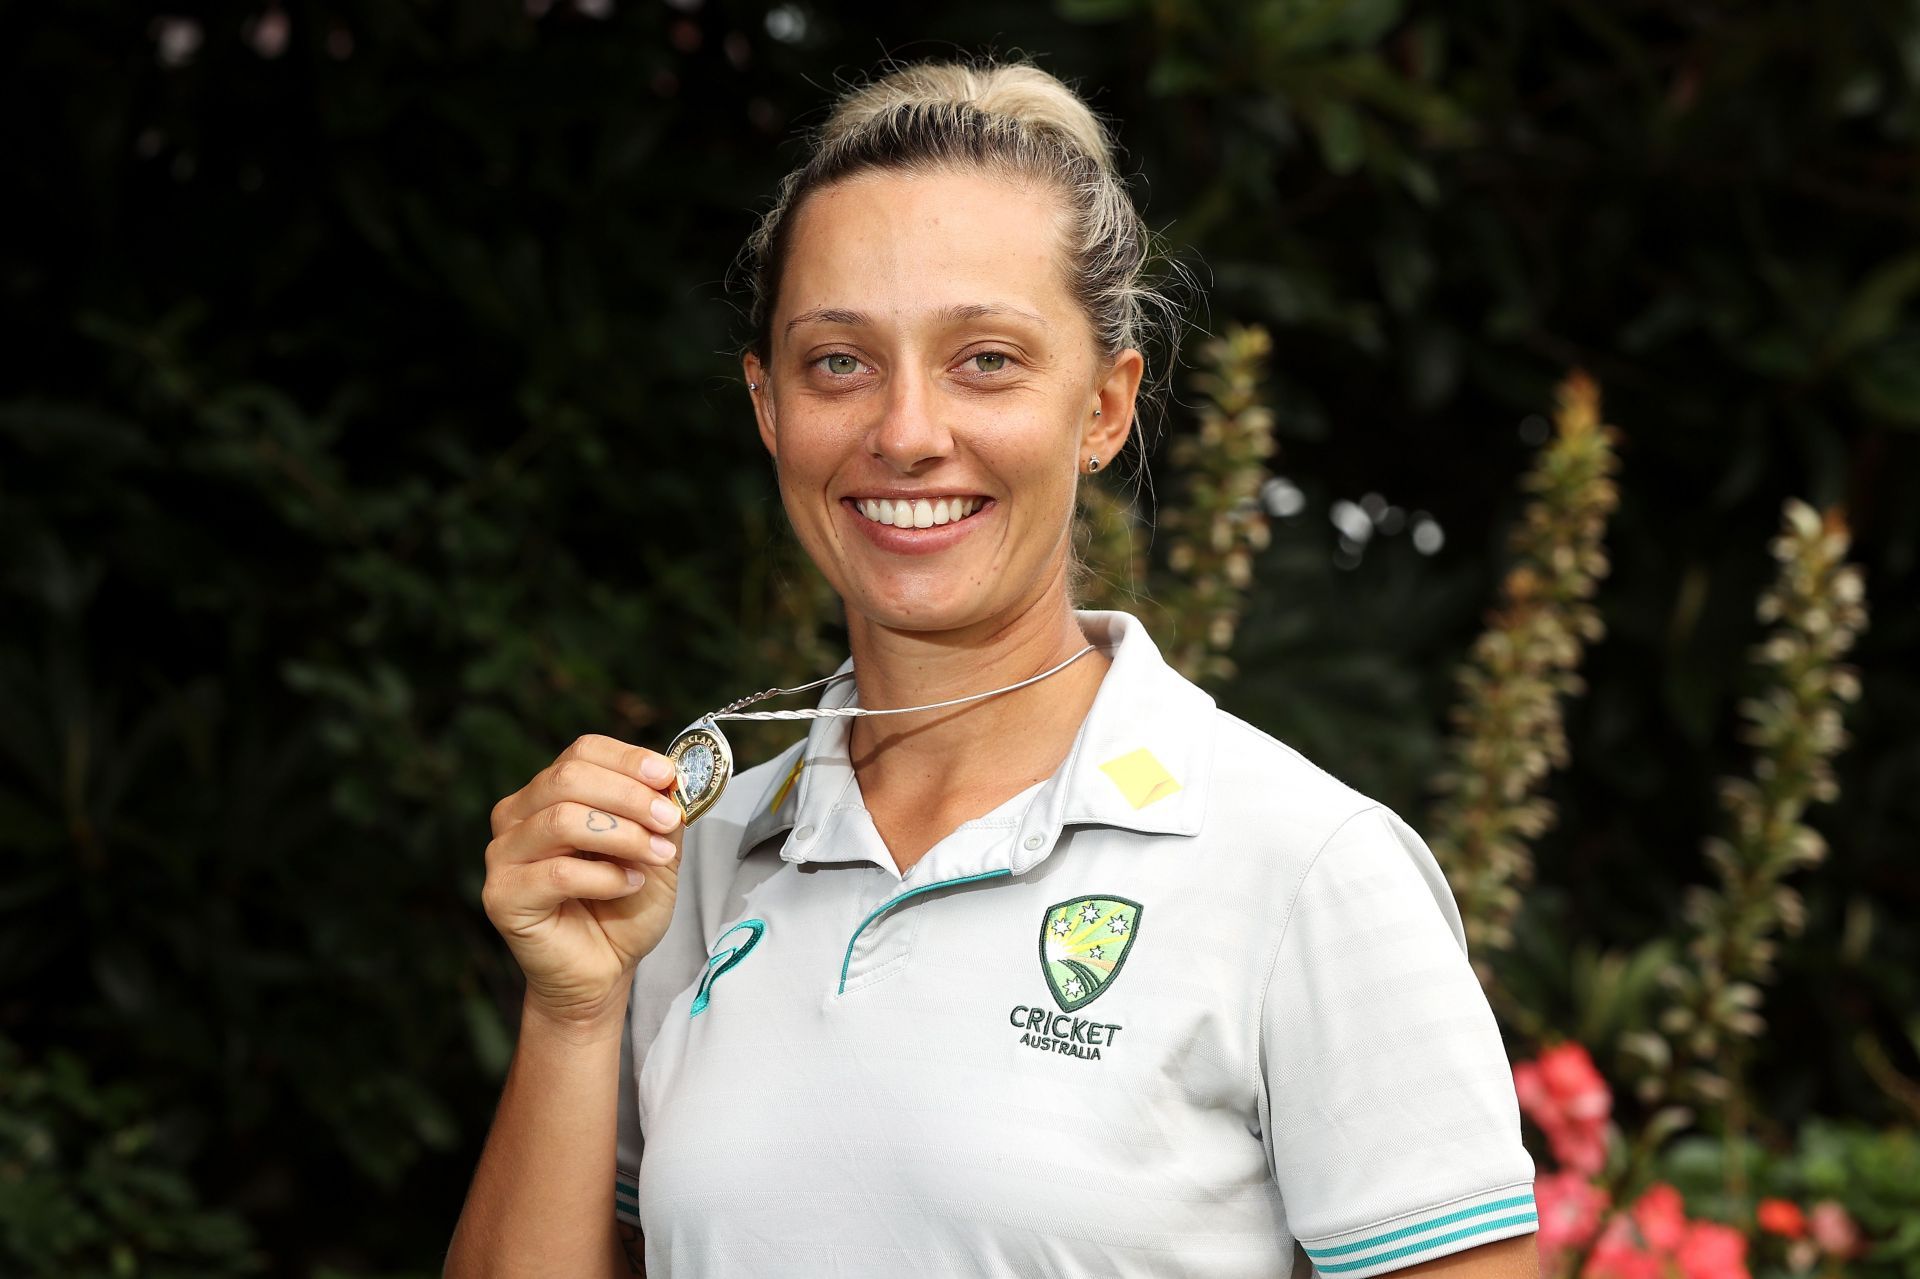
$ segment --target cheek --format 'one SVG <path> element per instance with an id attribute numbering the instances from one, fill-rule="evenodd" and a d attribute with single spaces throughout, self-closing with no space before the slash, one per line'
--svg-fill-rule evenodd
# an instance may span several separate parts
<path id="1" fill-rule="evenodd" d="M 837 468 L 844 465 L 848 457 L 849 440 L 857 438 L 857 430 L 829 415 L 817 413 L 793 413 L 783 418 L 777 441 L 776 458 L 783 490 L 797 495 L 824 485 Z"/>
<path id="2" fill-rule="evenodd" d="M 1017 435 L 1005 435 L 991 452 L 982 447 L 982 459 L 1012 499 L 1012 513 L 1017 523 L 1026 529 L 1056 531 L 1072 524 L 1076 493 L 1075 452 L 1077 441 L 1064 435 L 1058 415 L 1050 415 L 1045 422 L 1031 421 Z M 1020 538 L 1022 546 L 1031 545 L 1038 553 L 1050 549 L 1052 543 L 1045 537 Z"/>

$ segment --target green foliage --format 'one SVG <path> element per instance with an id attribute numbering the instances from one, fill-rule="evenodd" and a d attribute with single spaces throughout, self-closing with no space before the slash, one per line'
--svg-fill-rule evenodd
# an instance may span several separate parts
<path id="1" fill-rule="evenodd" d="M 153 1098 L 126 1082 L 102 1086 L 76 1054 L 57 1049 L 43 1062 L 29 1062 L 15 1043 L 0 1037 L 0 1254 L 10 1273 L 55 1274 L 81 1279 L 141 1275 L 164 1279 L 208 1279 L 259 1274 L 266 1266 L 243 1219 L 230 1211 L 203 1208 L 175 1144 L 177 1122 L 157 1114 Z"/>
<path id="2" fill-rule="evenodd" d="M 1748 1142 L 1733 1144 L 1703 1136 L 1677 1140 L 1661 1155 L 1656 1176 L 1673 1184 L 1693 1207 L 1723 1220 L 1751 1220 L 1750 1204 L 1731 1200 L 1726 1193 L 1729 1165 L 1736 1165 L 1756 1197 L 1778 1197 L 1803 1205 L 1830 1199 L 1843 1205 L 1871 1243 L 1861 1256 L 1847 1261 L 1843 1272 L 1855 1279 L 1913 1279 L 1920 1274 L 1920 1133 L 1908 1127 L 1882 1131 L 1857 1123 L 1812 1119 L 1798 1130 L 1791 1148 L 1775 1149 Z M 1762 1243 L 1756 1275 L 1766 1279 L 1788 1274 L 1777 1244 Z"/>

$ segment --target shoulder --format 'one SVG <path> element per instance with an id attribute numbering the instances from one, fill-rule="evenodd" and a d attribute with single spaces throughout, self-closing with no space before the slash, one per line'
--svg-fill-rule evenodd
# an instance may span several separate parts
<path id="1" fill-rule="evenodd" d="M 1314 857 L 1334 834 L 1370 810 L 1384 807 L 1379 800 L 1348 784 L 1286 742 L 1217 706 L 1210 716 L 1209 729 L 1213 740 L 1206 800 L 1206 829 L 1211 836 L 1238 845 L 1256 844 L 1267 853 L 1294 863 Z"/>
<path id="2" fill-rule="evenodd" d="M 1282 929 L 1302 902 L 1311 899 L 1322 911 L 1384 895 L 1411 909 L 1439 912 L 1440 919 L 1464 941 L 1455 900 L 1436 857 L 1413 823 L 1385 802 L 1345 782 L 1295 748 L 1233 714 L 1216 708 L 1211 716 L 1213 742 L 1204 831 L 1217 856 L 1254 868 L 1258 882 L 1248 886 L 1278 905 Z"/>
<path id="3" fill-rule="evenodd" d="M 796 779 L 807 740 L 803 737 L 770 758 L 734 775 L 713 807 L 688 829 L 683 844 L 683 860 L 737 857 L 747 848 L 790 824 L 797 793 Z"/>

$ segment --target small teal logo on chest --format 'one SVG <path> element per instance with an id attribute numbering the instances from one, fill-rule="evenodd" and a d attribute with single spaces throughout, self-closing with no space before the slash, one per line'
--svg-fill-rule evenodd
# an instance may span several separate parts
<path id="1" fill-rule="evenodd" d="M 1043 915 L 1039 944 L 1041 967 L 1051 993 L 1062 1012 L 1072 1013 L 1101 995 L 1117 977 L 1137 934 L 1144 908 L 1138 903 L 1114 897 L 1101 896 L 1075 899 L 1052 906 Z"/>
<path id="2" fill-rule="evenodd" d="M 737 965 L 757 946 L 768 925 L 762 920 L 754 918 L 740 922 L 721 935 L 712 948 L 690 1009 L 690 1016 L 699 1016 L 709 1005 L 713 986 L 722 975 Z"/>

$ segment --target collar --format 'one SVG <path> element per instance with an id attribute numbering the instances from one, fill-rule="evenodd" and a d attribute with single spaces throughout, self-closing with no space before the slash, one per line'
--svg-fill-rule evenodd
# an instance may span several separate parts
<path id="1" fill-rule="evenodd" d="M 1167 664 L 1139 618 L 1119 610 L 1075 610 L 1085 636 L 1113 660 L 1062 766 L 1033 793 L 1014 834 L 1012 869 L 1018 874 L 1046 859 L 1064 826 L 1079 824 L 1104 825 L 1150 834 L 1197 835 L 1204 819 L 1213 745 L 1214 700 Z M 792 862 L 841 860 L 832 850 L 847 844 L 827 837 L 846 810 L 862 808 L 847 749 L 853 717 L 812 719 L 807 737 L 782 753 L 742 835 L 741 856 L 781 832 L 789 832 L 780 856 Z M 849 679 L 830 686 L 818 702 L 822 708 L 853 703 L 858 689 Z M 849 658 L 834 674 L 853 669 Z"/>

